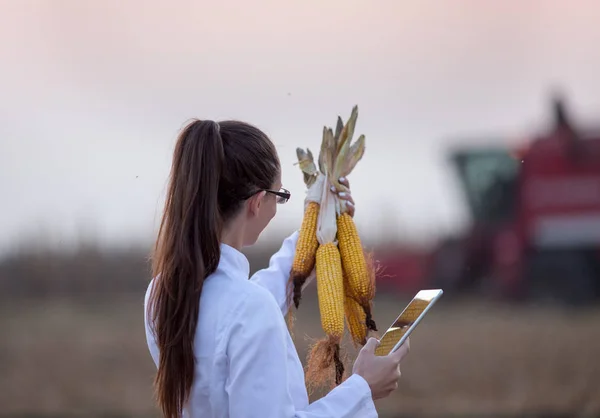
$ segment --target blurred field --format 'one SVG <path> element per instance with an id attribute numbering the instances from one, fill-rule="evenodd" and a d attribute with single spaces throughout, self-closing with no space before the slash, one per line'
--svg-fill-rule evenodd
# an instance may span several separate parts
<path id="1" fill-rule="evenodd" d="M 389 399 L 378 403 L 381 417 L 426 416 L 525 416 L 600 416 L 600 309 L 572 311 L 535 307 L 512 307 L 483 302 L 442 300 L 411 337 L 412 350 L 404 365 L 400 389 Z M 1 416 L 56 417 L 82 416 L 93 417 L 145 417 L 158 416 L 152 400 L 152 382 L 154 367 L 146 348 L 143 327 L 142 307 L 145 272 L 138 269 L 134 275 L 137 286 L 119 284 L 119 277 L 96 273 L 108 283 L 95 295 L 91 284 L 68 296 L 68 291 L 25 298 L 25 292 L 14 298 L 3 291 L 0 307 L 0 394 Z M 307 336 L 320 338 L 315 289 L 311 288 L 306 294 L 296 323 L 295 334 L 301 357 L 306 357 Z M 406 304 L 408 299 L 379 293 L 375 307 L 376 320 L 381 329 L 385 328 Z M 4 284 L 12 278 L 6 275 L 8 270 L 0 268 Z"/>

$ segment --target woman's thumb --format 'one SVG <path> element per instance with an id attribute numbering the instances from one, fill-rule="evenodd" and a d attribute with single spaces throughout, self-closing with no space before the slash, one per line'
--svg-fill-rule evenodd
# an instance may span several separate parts
<path id="1" fill-rule="evenodd" d="M 367 352 L 373 353 L 376 351 L 375 350 L 379 344 L 379 342 L 376 338 L 370 337 L 367 342 L 361 351 L 363 351 L 363 350 Z"/>

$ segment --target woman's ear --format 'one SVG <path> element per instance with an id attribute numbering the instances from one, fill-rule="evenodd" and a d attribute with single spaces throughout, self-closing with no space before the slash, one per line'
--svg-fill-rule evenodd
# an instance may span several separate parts
<path id="1" fill-rule="evenodd" d="M 261 204 L 266 193 L 265 191 L 262 191 L 258 193 L 249 198 L 247 202 L 247 207 L 248 211 L 251 216 L 258 216 Z"/>

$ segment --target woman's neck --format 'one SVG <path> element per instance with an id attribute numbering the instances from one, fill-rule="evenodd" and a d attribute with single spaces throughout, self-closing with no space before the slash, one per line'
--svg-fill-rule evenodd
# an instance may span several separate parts
<path id="1" fill-rule="evenodd" d="M 228 222 L 224 228 L 221 237 L 221 243 L 225 244 L 238 250 L 240 252 L 244 245 L 245 222 L 240 216 Z"/>

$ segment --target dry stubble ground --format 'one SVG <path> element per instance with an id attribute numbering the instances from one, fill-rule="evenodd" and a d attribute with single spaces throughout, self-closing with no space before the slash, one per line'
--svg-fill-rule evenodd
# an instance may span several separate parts
<path id="1" fill-rule="evenodd" d="M 522 416 L 527 413 L 560 414 L 567 416 L 600 416 L 600 308 L 573 313 L 550 309 L 499 306 L 488 303 L 452 303 L 441 301 L 411 337 L 412 350 L 404 365 L 400 389 L 388 399 L 377 403 L 382 417 L 417 416 L 488 416 L 494 414 Z M 142 295 L 120 295 L 108 301 L 92 303 L 81 301 L 64 300 L 3 302 L 0 308 L 0 394 L 1 416 L 133 416 L 157 416 L 153 405 L 151 384 L 154 368 L 146 349 L 142 323 Z M 296 323 L 295 334 L 301 357 L 305 357 L 307 341 L 303 336 L 320 337 L 314 288 L 306 294 Z M 380 329 L 391 323 L 407 301 L 381 295 L 376 301 L 375 312 Z"/>

